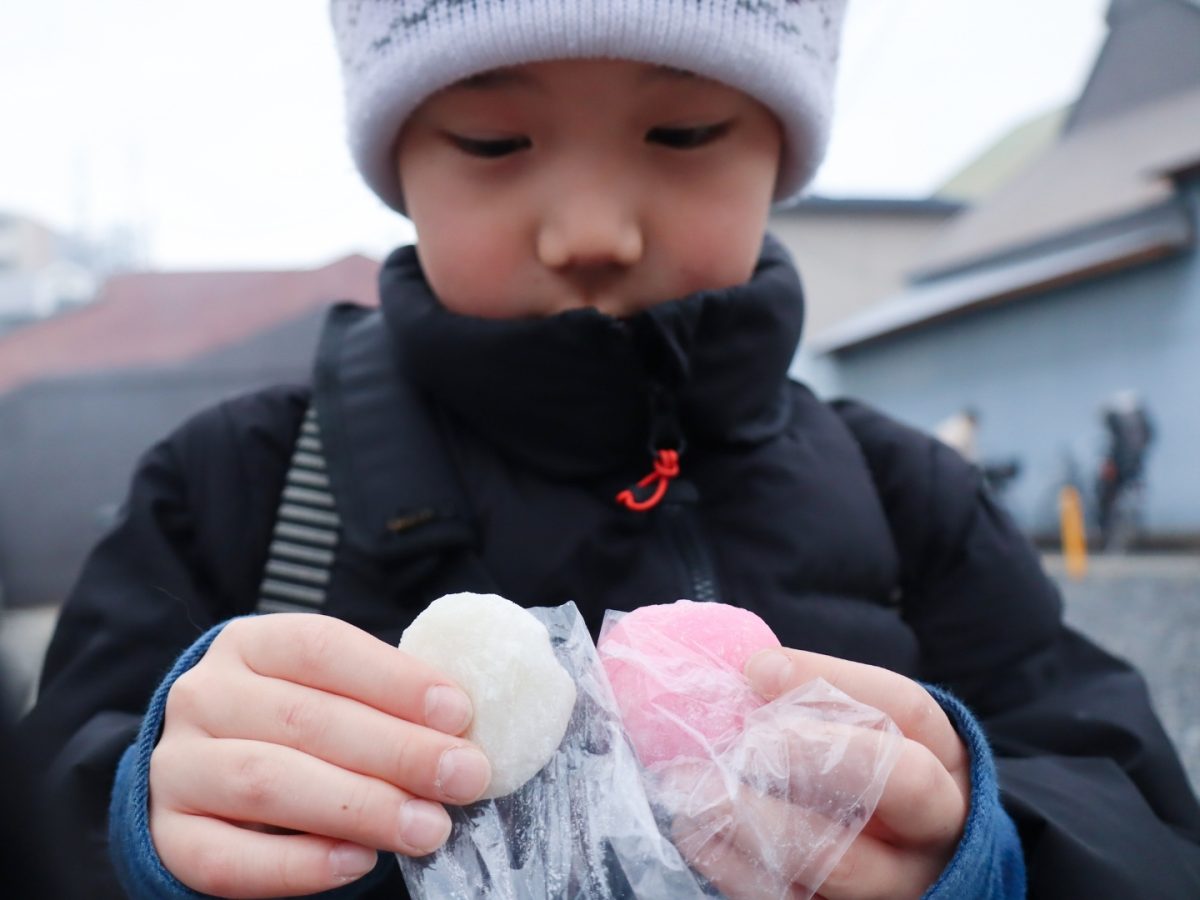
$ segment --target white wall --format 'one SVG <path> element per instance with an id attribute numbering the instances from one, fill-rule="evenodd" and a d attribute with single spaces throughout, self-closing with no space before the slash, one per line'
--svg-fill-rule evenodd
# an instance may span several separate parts
<path id="1" fill-rule="evenodd" d="M 949 216 L 920 213 L 808 210 L 801 208 L 778 213 L 770 221 L 770 229 L 792 252 L 805 287 L 806 303 L 805 337 L 809 338 L 899 291 L 904 286 L 908 272 L 922 261 L 933 240 Z"/>

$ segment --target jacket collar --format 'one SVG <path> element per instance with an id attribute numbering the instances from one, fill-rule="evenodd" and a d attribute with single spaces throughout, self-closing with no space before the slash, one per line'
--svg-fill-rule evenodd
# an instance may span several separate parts
<path id="1" fill-rule="evenodd" d="M 768 236 L 752 279 L 743 285 L 719 291 L 706 291 L 662 303 L 627 319 L 616 319 L 591 309 L 572 310 L 543 319 L 495 320 L 460 315 L 446 310 L 429 289 L 413 246 L 402 247 L 388 257 L 380 277 L 383 314 L 399 350 L 402 371 L 450 414 L 494 444 L 503 453 L 552 477 L 594 477 L 622 467 L 645 468 L 647 456 L 662 448 L 680 449 L 685 462 L 688 448 L 764 441 L 786 425 L 785 385 L 804 317 L 800 281 L 783 246 Z"/>

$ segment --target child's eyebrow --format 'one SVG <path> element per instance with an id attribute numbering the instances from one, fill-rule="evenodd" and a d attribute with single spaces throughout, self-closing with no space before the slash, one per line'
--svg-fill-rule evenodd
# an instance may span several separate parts
<path id="1" fill-rule="evenodd" d="M 667 80 L 693 80 L 699 78 L 694 72 L 676 67 L 661 65 L 655 65 L 647 68 L 640 79 L 645 83 Z"/>
<path id="2" fill-rule="evenodd" d="M 528 74 L 512 68 L 498 68 L 473 75 L 455 82 L 451 87 L 480 91 L 508 87 L 516 87 L 539 91 L 543 90 L 541 83 L 535 78 Z"/>
<path id="3" fill-rule="evenodd" d="M 544 92 L 544 86 L 537 78 L 516 68 L 497 68 L 466 77 L 454 83 L 451 87 L 477 91 L 483 91 L 508 87 L 515 87 Z M 664 65 L 647 65 L 639 80 L 644 84 L 662 81 L 694 80 L 699 77 L 692 71 Z"/>

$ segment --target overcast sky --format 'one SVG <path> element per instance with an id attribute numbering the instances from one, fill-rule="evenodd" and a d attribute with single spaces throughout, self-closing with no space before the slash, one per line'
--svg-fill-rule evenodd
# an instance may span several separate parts
<path id="1" fill-rule="evenodd" d="M 207 0 L 198 3 L 149 0 L 15 0 L 0 5 L 0 210 L 23 213 L 59 229 L 96 233 L 116 222 L 135 225 L 144 233 L 147 263 L 166 268 L 314 266 L 355 250 L 377 255 L 412 238 L 408 223 L 382 206 L 358 181 L 342 139 L 336 59 L 327 23 L 327 0 Z M 830 195 L 923 197 L 1013 125 L 1076 96 L 1104 38 L 1107 0 L 850 0 L 833 142 L 815 190 Z"/>

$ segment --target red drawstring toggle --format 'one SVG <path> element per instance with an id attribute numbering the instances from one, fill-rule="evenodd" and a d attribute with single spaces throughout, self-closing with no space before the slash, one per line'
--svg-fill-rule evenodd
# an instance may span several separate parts
<path id="1" fill-rule="evenodd" d="M 677 450 L 664 449 L 657 451 L 653 472 L 637 483 L 636 489 L 640 491 L 654 485 L 654 491 L 644 499 L 640 500 L 635 496 L 634 489 L 625 489 L 616 496 L 617 502 L 632 511 L 639 512 L 647 511 L 658 505 L 665 495 L 671 480 L 679 475 L 679 455 Z"/>

